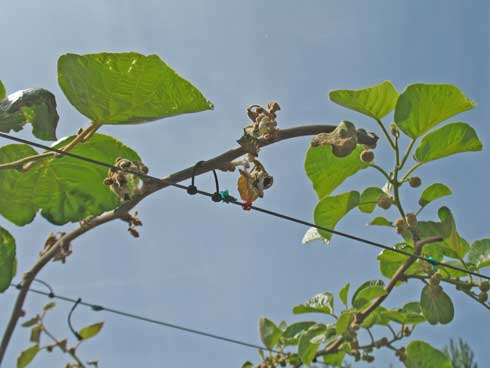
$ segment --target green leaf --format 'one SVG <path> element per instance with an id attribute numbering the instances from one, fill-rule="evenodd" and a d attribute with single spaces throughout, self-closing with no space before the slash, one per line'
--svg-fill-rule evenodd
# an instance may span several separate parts
<path id="1" fill-rule="evenodd" d="M 389 325 L 390 321 L 384 314 L 386 310 L 383 306 L 379 306 L 365 318 L 361 325 L 361 327 L 366 328 L 370 328 L 374 325 L 380 325 L 384 326 Z"/>
<path id="2" fill-rule="evenodd" d="M 334 312 L 333 305 L 334 298 L 331 292 L 326 291 L 326 292 L 318 294 L 313 297 L 303 304 L 298 305 L 293 308 L 293 313 L 297 314 L 310 313 L 322 313 L 330 315 Z"/>
<path id="3" fill-rule="evenodd" d="M 15 274 L 16 254 L 16 245 L 15 240 L 9 232 L 0 226 L 0 292 L 4 292 L 9 287 L 12 280 Z"/>
<path id="4" fill-rule="evenodd" d="M 484 239 L 478 240 L 473 243 L 469 251 L 468 256 L 468 262 L 475 265 L 477 269 L 479 269 L 490 266 L 490 241 L 489 237 Z"/>
<path id="5" fill-rule="evenodd" d="M 412 84 L 399 96 L 395 110 L 395 122 L 402 131 L 410 137 L 414 139 L 421 136 L 430 129 L 445 120 L 455 115 L 473 108 L 477 105 L 475 102 L 468 99 L 457 87 L 447 84 Z"/>
<path id="6" fill-rule="evenodd" d="M 21 352 L 17 359 L 17 368 L 23 368 L 30 364 L 40 350 L 39 345 L 35 345 Z"/>
<path id="7" fill-rule="evenodd" d="M 6 90 L 1 80 L 0 83 L 0 100 L 4 99 L 6 96 Z"/>
<path id="8" fill-rule="evenodd" d="M 20 325 L 23 327 L 24 327 L 28 328 L 33 326 L 37 324 L 40 320 L 40 319 L 39 315 L 36 315 L 36 316 L 25 322 Z"/>
<path id="9" fill-rule="evenodd" d="M 415 151 L 414 158 L 418 161 L 424 163 L 442 158 L 459 153 L 473 151 L 482 151 L 482 144 L 477 135 L 474 129 L 467 124 L 459 122 L 449 124 L 429 133 L 424 137 Z"/>
<path id="10" fill-rule="evenodd" d="M 453 304 L 450 298 L 439 285 L 426 285 L 422 291 L 420 304 L 424 316 L 430 324 L 439 324 L 437 323 L 446 324 L 451 322 L 454 316 L 454 309 Z"/>
<path id="11" fill-rule="evenodd" d="M 336 333 L 337 335 L 341 335 L 345 332 L 346 332 L 351 323 L 353 319 L 353 315 L 351 310 L 345 310 L 347 311 L 343 311 L 337 320 L 336 325 Z"/>
<path id="12" fill-rule="evenodd" d="M 339 351 L 339 352 L 331 354 L 325 355 L 323 357 L 323 362 L 328 365 L 336 367 L 341 367 L 344 359 L 345 353 L 346 355 L 345 351 Z"/>
<path id="13" fill-rule="evenodd" d="M 413 340 L 407 347 L 406 354 L 407 358 L 404 362 L 405 367 L 410 368 L 432 368 L 436 367 L 441 368 L 453 368 L 450 359 L 442 352 L 434 348 L 429 344 L 419 340 Z"/>
<path id="14" fill-rule="evenodd" d="M 393 227 L 392 223 L 384 217 L 380 216 L 379 216 L 375 218 L 368 224 L 371 225 L 376 226 L 380 226 Z"/>
<path id="15" fill-rule="evenodd" d="M 246 363 L 245 361 L 241 367 L 242 368 L 254 368 L 254 366 L 252 362 L 248 361 L 246 361 Z"/>
<path id="16" fill-rule="evenodd" d="M 383 316 L 391 320 L 401 324 L 408 325 L 415 325 L 420 323 L 425 322 L 425 318 L 422 313 L 419 302 L 412 302 L 407 304 L 402 308 L 382 311 Z"/>
<path id="17" fill-rule="evenodd" d="M 20 173 L 15 170 L 0 170 L 0 214 L 17 225 L 22 226 L 31 222 L 40 208 L 43 217 L 52 223 L 60 225 L 70 222 L 77 222 L 89 216 L 94 216 L 113 209 L 119 206 L 122 201 L 102 182 L 107 175 L 107 168 L 66 156 L 57 158 L 48 158 L 38 163 L 26 172 Z M 75 154 L 111 164 L 120 156 L 131 160 L 140 160 L 139 156 L 131 149 L 108 135 L 95 134 L 91 139 L 74 147 L 71 152 Z M 37 153 L 29 145 L 6 145 L 0 148 L 0 163 L 11 162 Z M 54 147 L 58 148 L 68 143 L 74 137 L 70 137 Z"/>
<path id="18" fill-rule="evenodd" d="M 398 93 L 394 86 L 389 81 L 385 81 L 372 87 L 358 90 L 336 90 L 329 93 L 330 100 L 338 104 L 347 108 L 377 119 L 381 119 L 394 109 L 398 98 Z"/>
<path id="19" fill-rule="evenodd" d="M 48 303 L 43 307 L 43 309 L 44 311 L 48 311 L 52 309 L 56 306 L 56 303 L 52 302 Z"/>
<path id="20" fill-rule="evenodd" d="M 345 306 L 346 307 L 348 306 L 347 303 L 348 294 L 350 286 L 350 284 L 348 283 L 346 284 L 345 284 L 343 288 L 340 290 L 339 295 L 340 298 L 342 302 Z"/>
<path id="21" fill-rule="evenodd" d="M 56 129 L 59 118 L 56 108 L 56 103 L 55 96 L 50 92 L 44 89 L 37 88 L 35 89 L 31 88 L 13 93 L 0 101 L 0 132 L 20 131 L 26 123 L 31 123 L 33 128 L 33 133 L 37 138 L 51 141 L 56 140 Z"/>
<path id="22" fill-rule="evenodd" d="M 363 162 L 360 158 L 360 154 L 365 148 L 361 146 L 357 146 L 355 150 L 348 156 L 339 158 L 332 154 L 332 146 L 322 146 L 318 147 L 310 147 L 307 152 L 305 163 L 305 170 L 307 175 L 311 181 L 314 189 L 320 199 L 328 195 L 349 177 L 352 176 L 360 170 L 365 169 L 370 164 Z"/>
<path id="23" fill-rule="evenodd" d="M 319 240 L 328 245 L 329 241 L 329 240 L 324 238 L 318 231 L 318 229 L 314 227 L 310 227 L 305 233 L 302 240 L 302 244 L 306 244 L 312 242 L 316 240 Z"/>
<path id="24" fill-rule="evenodd" d="M 386 294 L 386 291 L 384 289 L 384 282 L 381 280 L 369 280 L 371 281 L 364 282 L 355 292 L 352 298 L 351 302 L 354 308 L 361 308 L 375 298 Z"/>
<path id="25" fill-rule="evenodd" d="M 316 324 L 313 326 L 300 337 L 298 345 L 298 354 L 302 362 L 306 365 L 310 365 L 313 360 L 320 345 L 316 338 L 319 337 L 324 336 L 327 331 L 326 326 L 321 324 Z"/>
<path id="26" fill-rule="evenodd" d="M 380 263 L 380 270 L 382 275 L 388 278 L 391 278 L 399 268 L 408 258 L 407 256 L 393 251 L 388 250 L 384 250 L 380 252 L 377 258 Z M 413 263 L 405 272 L 406 275 L 413 275 L 424 271 L 423 270 L 418 263 Z M 396 248 L 413 254 L 413 248 L 405 244 L 399 244 L 394 247 Z"/>
<path id="27" fill-rule="evenodd" d="M 356 191 L 352 191 L 337 195 L 325 197 L 319 201 L 314 212 L 315 225 L 330 229 L 334 229 L 336 225 L 351 209 L 356 207 L 359 203 L 359 193 Z M 323 230 L 319 230 L 320 235 L 329 240 L 331 239 L 332 235 L 331 233 Z"/>
<path id="28" fill-rule="evenodd" d="M 427 205 L 431 202 L 438 199 L 452 194 L 451 189 L 445 185 L 441 183 L 433 183 L 424 189 L 423 193 L 422 193 L 418 202 L 421 207 L 425 207 Z"/>
<path id="29" fill-rule="evenodd" d="M 125 53 L 107 53 L 80 55 L 74 54 L 65 54 L 58 59 L 58 78 L 59 84 L 68 100 L 78 111 L 89 118 L 94 122 L 104 124 L 131 124 L 147 122 L 182 114 L 209 110 L 214 107 L 193 85 L 181 77 L 169 67 L 156 55 L 147 56 L 132 52 Z"/>
<path id="30" fill-rule="evenodd" d="M 311 327 L 316 324 L 316 322 L 310 321 L 302 321 L 304 322 L 300 322 L 294 323 L 287 327 L 282 336 L 287 339 L 294 339 L 299 338 L 299 336 Z"/>
<path id="31" fill-rule="evenodd" d="M 376 207 L 378 198 L 382 195 L 385 194 L 383 190 L 377 187 L 369 187 L 363 191 L 360 197 L 359 211 L 366 213 L 372 213 Z"/>
<path id="32" fill-rule="evenodd" d="M 95 336 L 96 335 L 100 332 L 104 324 L 104 322 L 100 322 L 85 327 L 83 328 L 78 332 L 82 339 L 83 340 L 85 340 Z"/>
<path id="33" fill-rule="evenodd" d="M 259 332 L 261 340 L 266 347 L 270 350 L 274 348 L 279 341 L 281 337 L 283 332 L 278 328 L 274 322 L 262 316 L 259 321 Z"/>
<path id="34" fill-rule="evenodd" d="M 41 325 L 37 325 L 31 329 L 30 342 L 32 342 L 38 344 L 39 344 L 42 331 L 42 327 Z"/>

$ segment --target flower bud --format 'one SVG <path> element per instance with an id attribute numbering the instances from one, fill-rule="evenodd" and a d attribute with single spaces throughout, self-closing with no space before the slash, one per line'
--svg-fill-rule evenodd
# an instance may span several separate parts
<path id="1" fill-rule="evenodd" d="M 368 163 L 374 160 L 374 152 L 370 150 L 365 150 L 361 152 L 360 157 L 362 161 Z"/>
<path id="2" fill-rule="evenodd" d="M 410 177 L 408 181 L 410 186 L 414 188 L 416 188 L 420 186 L 421 185 L 421 181 L 420 177 Z"/>

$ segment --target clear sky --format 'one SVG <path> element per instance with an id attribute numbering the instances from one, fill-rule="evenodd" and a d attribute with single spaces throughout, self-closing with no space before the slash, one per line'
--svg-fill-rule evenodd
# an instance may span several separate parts
<path id="1" fill-rule="evenodd" d="M 10 92 L 30 87 L 44 87 L 56 93 L 60 113 L 59 136 L 71 135 L 88 122 L 66 100 L 56 82 L 56 59 L 65 52 L 135 51 L 158 55 L 201 90 L 215 105 L 215 111 L 172 118 L 137 126 L 104 127 L 101 132 L 111 134 L 137 150 L 154 175 L 163 176 L 234 147 L 247 121 L 244 109 L 250 104 L 277 100 L 283 107 L 277 119 L 281 128 L 311 123 L 335 124 L 345 118 L 364 128 L 375 130 L 374 122 L 327 101 L 327 92 L 332 89 L 358 89 L 390 79 L 400 91 L 413 82 L 454 83 L 480 106 L 452 120 L 472 122 L 485 146 L 489 141 L 490 91 L 488 24 L 490 18 L 489 1 L 389 1 L 240 1 L 228 0 L 130 1 L 126 0 L 42 1 L 3 2 L 0 12 L 2 43 L 0 78 Z M 329 247 L 321 244 L 301 245 L 305 227 L 225 205 L 216 205 L 204 197 L 190 197 L 179 189 L 168 188 L 137 206 L 143 223 L 140 240 L 129 237 L 124 222 L 110 223 L 77 240 L 67 264 L 50 264 L 39 277 L 52 284 L 58 293 L 243 340 L 258 342 L 257 321 L 263 314 L 275 320 L 295 321 L 290 307 L 328 289 L 336 293 L 348 281 L 355 285 L 378 276 L 377 250 L 336 236 Z M 74 325 L 81 326 L 104 319 L 107 323 L 102 333 L 79 351 L 85 359 L 99 359 L 102 367 L 238 367 L 244 360 L 257 358 L 254 350 L 81 308 L 74 313 Z M 439 180 L 451 186 L 455 195 L 439 202 L 453 209 L 460 233 L 470 241 L 489 236 L 488 215 L 488 150 L 428 164 L 420 173 L 426 184 Z M 275 179 L 273 187 L 259 205 L 311 221 L 316 198 L 302 167 L 309 137 L 283 142 L 263 150 L 260 157 Z M 453 337 L 463 336 L 472 347 L 481 366 L 490 366 L 487 337 L 490 313 L 450 288 L 446 289 L 455 300 L 455 319 L 449 326 L 421 326 L 414 336 L 441 348 Z M 32 224 L 20 229 L 0 218 L 0 222 L 17 238 L 19 270 L 24 271 L 33 264 L 48 232 L 59 230 L 39 216 Z M 369 219 L 354 212 L 338 228 L 393 245 L 398 239 L 393 233 L 364 226 Z M 48 323 L 60 338 L 71 337 L 65 320 L 70 306 L 61 302 Z M 13 367 L 18 352 L 29 345 L 27 331 L 19 328 L 15 332 L 4 367 Z M 411 284 L 394 292 L 387 302 L 388 307 L 419 298 L 421 285 Z M 366 170 L 341 188 L 364 188 L 371 184 L 384 185 L 381 177 Z M 66 357 L 56 354 L 39 354 L 34 367 L 62 367 Z M 0 296 L 1 328 L 9 317 L 15 290 Z M 221 185 L 236 194 L 236 174 L 219 173 Z M 32 294 L 26 307 L 29 314 L 38 312 L 46 299 Z M 373 366 L 399 365 L 390 353 L 380 353 Z M 383 142 L 377 150 L 378 163 L 389 163 L 387 145 Z M 211 176 L 197 178 L 198 185 L 212 191 Z M 438 205 L 434 203 L 425 213 L 426 219 L 435 219 Z M 412 189 L 406 197 L 415 201 L 417 194 Z"/>

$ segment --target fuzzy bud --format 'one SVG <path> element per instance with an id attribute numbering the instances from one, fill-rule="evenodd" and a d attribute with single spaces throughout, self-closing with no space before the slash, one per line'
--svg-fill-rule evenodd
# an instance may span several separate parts
<path id="1" fill-rule="evenodd" d="M 377 201 L 377 205 L 381 208 L 386 210 L 390 208 L 392 204 L 392 200 L 388 195 L 384 194 L 380 196 Z"/>
<path id="2" fill-rule="evenodd" d="M 416 188 L 420 186 L 421 185 L 421 181 L 420 177 L 411 177 L 408 182 L 411 187 Z"/>
<path id="3" fill-rule="evenodd" d="M 481 291 L 484 292 L 488 292 L 490 289 L 490 282 L 488 281 L 482 281 L 479 286 Z"/>
<path id="4" fill-rule="evenodd" d="M 488 293 L 486 292 L 481 292 L 478 297 L 479 300 L 484 303 L 487 302 L 488 298 Z"/>
<path id="5" fill-rule="evenodd" d="M 410 212 L 411 213 L 407 213 L 406 217 L 406 221 L 409 227 L 414 228 L 416 227 L 417 223 L 417 219 L 415 214 Z"/>
<path id="6" fill-rule="evenodd" d="M 391 133 L 393 136 L 397 136 L 398 132 L 398 128 L 396 124 L 395 123 L 391 123 L 390 125 L 390 129 Z"/>
<path id="7" fill-rule="evenodd" d="M 374 160 L 374 152 L 370 150 L 365 150 L 361 152 L 360 157 L 362 161 L 368 163 Z"/>

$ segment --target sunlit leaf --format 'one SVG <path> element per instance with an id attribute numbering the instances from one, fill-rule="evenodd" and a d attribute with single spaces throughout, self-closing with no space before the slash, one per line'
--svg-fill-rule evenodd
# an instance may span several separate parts
<path id="1" fill-rule="evenodd" d="M 59 118 L 56 108 L 56 103 L 55 96 L 50 92 L 44 89 L 38 88 L 32 88 L 24 90 L 18 91 L 0 100 L 0 132 L 20 131 L 24 127 L 26 123 L 31 123 L 33 128 L 32 132 L 37 138 L 51 141 L 56 140 L 56 129 Z"/>
<path id="2" fill-rule="evenodd" d="M 359 204 L 359 193 L 356 191 L 349 192 L 337 195 L 325 197 L 319 201 L 314 212 L 315 225 L 330 229 L 334 229 L 336 225 L 348 212 Z M 319 230 L 320 234 L 327 239 L 331 239 L 332 233 L 323 230 Z"/>
<path id="3" fill-rule="evenodd" d="M 282 336 L 287 339 L 295 339 L 299 338 L 301 334 L 302 334 L 312 326 L 316 324 L 316 322 L 310 321 L 302 321 L 304 322 L 300 322 L 294 323 L 287 327 Z"/>
<path id="4" fill-rule="evenodd" d="M 384 289 L 384 282 L 381 280 L 371 280 L 366 282 L 365 282 L 355 291 L 351 301 L 352 305 L 356 308 L 360 308 L 371 301 L 371 300 L 375 298 L 386 294 L 386 291 Z"/>
<path id="5" fill-rule="evenodd" d="M 347 302 L 348 294 L 350 286 L 350 284 L 348 283 L 346 284 L 345 284 L 343 288 L 340 290 L 339 295 L 340 298 L 345 307 L 347 307 Z"/>
<path id="6" fill-rule="evenodd" d="M 468 262 L 475 265 L 479 269 L 490 266 L 490 241 L 489 237 L 484 239 L 478 240 L 472 244 L 468 254 Z"/>
<path id="7" fill-rule="evenodd" d="M 345 310 L 347 311 L 343 311 L 337 320 L 336 325 L 336 333 L 337 335 L 341 335 L 347 330 L 351 323 L 353 319 L 353 315 L 351 310 Z"/>
<path id="8" fill-rule="evenodd" d="M 261 340 L 268 349 L 273 349 L 279 341 L 281 337 L 283 332 L 278 328 L 274 322 L 262 316 L 259 321 L 259 332 Z"/>
<path id="9" fill-rule="evenodd" d="M 107 168 L 66 156 L 57 158 L 48 158 L 38 163 L 26 172 L 20 173 L 15 170 L 0 170 L 0 214 L 17 225 L 21 226 L 30 223 L 40 208 L 42 216 L 51 222 L 58 225 L 79 221 L 89 216 L 97 215 L 105 211 L 111 210 L 120 205 L 121 200 L 102 182 L 107 175 Z M 86 142 L 79 144 L 70 151 L 75 154 L 111 164 L 120 156 L 132 160 L 139 160 L 139 156 L 131 149 L 110 136 L 100 134 L 96 134 Z M 0 147 L 0 162 L 10 162 L 37 153 L 27 145 L 15 145 Z M 58 147 L 68 143 L 72 137 L 55 146 Z"/>
<path id="10" fill-rule="evenodd" d="M 333 304 L 334 298 L 331 292 L 326 291 L 326 292 L 318 294 L 314 296 L 303 304 L 298 305 L 293 308 L 293 313 L 297 314 L 308 313 L 317 313 L 332 314 L 334 310 L 333 309 Z"/>
<path id="11" fill-rule="evenodd" d="M 372 87 L 358 90 L 334 90 L 329 93 L 330 100 L 338 104 L 347 108 L 377 119 L 381 119 L 394 109 L 398 98 L 398 93 L 394 86 L 389 81 L 385 81 Z"/>
<path id="12" fill-rule="evenodd" d="M 327 326 L 319 324 L 315 324 L 302 335 L 299 340 L 298 347 L 298 354 L 301 360 L 305 365 L 309 365 L 313 360 L 320 345 L 320 342 L 312 342 L 315 338 L 320 336 L 324 336 L 327 331 Z"/>
<path id="13" fill-rule="evenodd" d="M 359 145 L 350 155 L 343 157 L 336 157 L 332 152 L 332 146 L 321 146 L 319 147 L 311 147 L 308 149 L 305 161 L 305 170 L 307 175 L 311 181 L 314 189 L 320 199 L 332 193 L 332 191 L 345 181 L 348 177 L 352 176 L 359 171 L 368 167 L 368 163 L 363 162 L 360 158 L 360 154 L 365 148 Z"/>
<path id="14" fill-rule="evenodd" d="M 450 359 L 442 352 L 434 348 L 427 343 L 419 340 L 414 340 L 407 346 L 406 353 L 407 358 L 404 362 L 405 367 L 410 368 L 453 368 Z"/>
<path id="15" fill-rule="evenodd" d="M 17 368 L 23 368 L 30 364 L 35 357 L 39 351 L 40 349 L 38 345 L 35 345 L 21 352 L 17 359 Z"/>
<path id="16" fill-rule="evenodd" d="M 302 240 L 302 243 L 305 244 L 312 242 L 316 240 L 319 240 L 326 244 L 328 244 L 329 240 L 324 238 L 318 231 L 318 229 L 314 227 L 310 227 L 305 233 Z"/>
<path id="17" fill-rule="evenodd" d="M 438 199 L 452 194 L 451 189 L 445 185 L 441 183 L 433 183 L 424 189 L 420 197 L 419 202 L 418 200 L 419 205 L 423 207 L 427 205 L 431 202 Z"/>
<path id="18" fill-rule="evenodd" d="M 377 187 L 369 187 L 362 192 L 359 201 L 360 203 L 358 207 L 361 212 L 368 213 L 372 213 L 376 207 L 378 198 L 385 193 L 383 190 Z"/>
<path id="19" fill-rule="evenodd" d="M 15 240 L 9 232 L 0 226 L 0 292 L 4 292 L 10 285 L 11 281 L 15 274 L 16 254 L 16 245 Z"/>
<path id="20" fill-rule="evenodd" d="M 380 226 L 393 227 L 392 223 L 388 220 L 385 218 L 381 216 L 379 216 L 375 218 L 370 222 L 369 221 L 369 225 L 378 226 Z"/>
<path id="21" fill-rule="evenodd" d="M 156 55 L 147 56 L 132 52 L 124 53 L 107 53 L 80 55 L 74 54 L 65 54 L 58 59 L 58 80 L 61 88 L 72 105 L 80 112 L 95 122 L 105 124 L 133 124 L 151 121 L 181 114 L 197 112 L 212 109 L 213 105 L 190 83 L 181 77 L 169 67 Z"/>
<path id="22" fill-rule="evenodd" d="M 424 316 L 430 324 L 439 324 L 437 323 L 446 324 L 451 322 L 454 316 L 454 309 L 453 304 L 450 298 L 443 290 L 441 286 L 437 285 L 426 285 L 422 291 L 420 305 Z"/>
<path id="23" fill-rule="evenodd" d="M 344 359 L 345 353 L 346 355 L 345 351 L 340 351 L 338 352 L 326 355 L 323 356 L 323 361 L 324 363 L 334 367 L 341 367 Z"/>
<path id="24" fill-rule="evenodd" d="M 447 84 L 412 84 L 399 96 L 395 110 L 395 121 L 400 129 L 411 138 L 416 138 L 421 136 L 430 129 L 445 120 L 457 114 L 473 108 L 477 104 L 473 101 L 468 99 L 457 87 Z"/>
<path id="25" fill-rule="evenodd" d="M 477 135 L 474 129 L 467 124 L 460 122 L 456 122 L 444 126 L 427 134 L 422 140 L 416 150 L 414 156 L 417 161 L 424 163 L 446 157 L 458 153 L 482 150 L 482 144 Z"/>
<path id="26" fill-rule="evenodd" d="M 242 364 L 241 368 L 254 368 L 254 364 L 252 362 L 248 361 L 246 361 L 246 362 Z"/>
<path id="27" fill-rule="evenodd" d="M 82 339 L 85 340 L 95 336 L 96 335 L 100 332 L 104 324 L 104 322 L 100 322 L 85 327 L 83 328 L 78 332 Z"/>
<path id="28" fill-rule="evenodd" d="M 377 258 L 380 263 L 380 270 L 382 275 L 388 278 L 392 277 L 400 267 L 400 266 L 408 260 L 408 256 L 400 253 L 388 250 L 384 250 L 380 252 Z M 413 263 L 405 272 L 406 275 L 413 275 L 419 273 L 423 271 L 419 263 Z M 399 244 L 394 247 L 409 253 L 413 253 L 413 248 L 405 244 Z"/>

